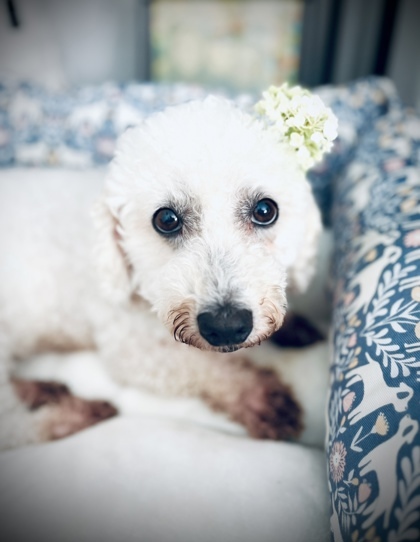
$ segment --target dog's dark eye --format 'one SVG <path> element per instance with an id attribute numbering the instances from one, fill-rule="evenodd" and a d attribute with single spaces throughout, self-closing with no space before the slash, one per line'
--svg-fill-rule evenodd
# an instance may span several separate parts
<path id="1" fill-rule="evenodd" d="M 254 224 L 261 226 L 267 226 L 273 224 L 277 220 L 278 216 L 278 208 L 276 203 L 270 199 L 266 198 L 257 202 L 253 210 L 251 219 Z"/>
<path id="2" fill-rule="evenodd" d="M 152 223 L 157 232 L 163 234 L 172 234 L 176 233 L 180 231 L 182 227 L 182 221 L 175 212 L 175 211 L 169 208 L 163 208 L 156 211 L 153 216 Z"/>

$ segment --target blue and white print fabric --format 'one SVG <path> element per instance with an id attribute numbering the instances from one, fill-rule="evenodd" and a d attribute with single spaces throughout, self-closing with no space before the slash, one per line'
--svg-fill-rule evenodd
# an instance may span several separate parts
<path id="1" fill-rule="evenodd" d="M 378 118 L 360 137 L 351 160 L 343 174 L 333 183 L 334 201 L 332 219 L 335 236 L 335 295 L 333 325 L 333 340 L 329 410 L 328 461 L 332 516 L 331 525 L 334 541 L 388 541 L 420 540 L 420 207 L 420 119 L 394 102 L 388 112 Z"/>
<path id="2" fill-rule="evenodd" d="M 372 125 L 377 119 L 385 114 L 399 103 L 397 92 L 392 83 L 387 78 L 370 77 L 342 86 L 330 86 L 320 87 L 314 90 L 328 106 L 332 108 L 338 119 L 338 137 L 331 152 L 325 158 L 322 163 L 311 170 L 308 174 L 316 199 L 322 211 L 324 224 L 331 226 L 332 193 L 335 181 L 341 174 L 346 165 L 352 160 L 358 146 L 360 138 L 366 131 L 370 131 Z"/>
<path id="3" fill-rule="evenodd" d="M 118 84 L 111 82 L 96 86 L 75 88 L 64 91 L 54 91 L 32 84 L 0 81 L 0 166 L 24 165 L 29 166 L 63 166 L 75 168 L 95 166 L 106 163 L 112 158 L 117 138 L 128 127 L 138 124 L 147 116 L 168 106 L 203 97 L 208 93 L 201 87 L 181 84 L 175 85 L 160 85 L 133 83 Z M 251 106 L 251 96 L 244 95 L 234 98 L 239 105 L 245 108 Z"/>

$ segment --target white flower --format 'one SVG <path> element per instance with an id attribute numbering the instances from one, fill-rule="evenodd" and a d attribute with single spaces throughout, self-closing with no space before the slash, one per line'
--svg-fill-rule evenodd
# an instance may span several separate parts
<path id="1" fill-rule="evenodd" d="M 274 125 L 275 129 L 279 132 L 278 133 L 284 136 L 288 129 L 283 119 L 281 117 Z"/>
<path id="2" fill-rule="evenodd" d="M 286 126 L 290 127 L 291 128 L 296 127 L 295 118 L 295 117 L 291 116 L 293 117 L 287 118 L 285 122 Z"/>
<path id="3" fill-rule="evenodd" d="M 298 112 L 294 118 L 294 122 L 296 127 L 301 127 L 305 125 L 306 119 L 306 118 L 303 112 L 302 111 L 298 111 Z"/>
<path id="4" fill-rule="evenodd" d="M 331 113 L 324 125 L 323 132 L 325 136 L 329 141 L 333 141 L 337 136 L 337 132 L 338 126 L 337 118 Z"/>
<path id="5" fill-rule="evenodd" d="M 295 95 L 290 102 L 290 108 L 292 111 L 296 111 L 301 106 L 302 100 L 302 96 L 296 95 Z M 296 87 L 299 88 L 301 91 L 300 87 Z"/>
<path id="6" fill-rule="evenodd" d="M 312 117 L 320 117 L 325 115 L 325 107 L 321 99 L 317 95 L 312 95 L 305 100 L 305 110 L 308 115 Z"/>
<path id="7" fill-rule="evenodd" d="M 310 139 L 316 144 L 317 144 L 321 145 L 325 140 L 324 136 L 319 132 L 315 132 L 311 135 Z"/>
<path id="8" fill-rule="evenodd" d="M 304 143 L 304 139 L 303 135 L 300 134 L 295 132 L 292 132 L 290 136 L 289 141 L 291 146 L 297 149 L 301 147 Z"/>
<path id="9" fill-rule="evenodd" d="M 303 127 L 306 121 L 306 118 L 302 111 L 298 111 L 296 115 L 294 117 L 290 117 L 287 121 L 288 126 L 294 126 L 297 128 Z"/>
<path id="10" fill-rule="evenodd" d="M 263 99 L 255 105 L 255 110 L 266 119 L 267 126 L 276 131 L 280 139 L 289 143 L 296 152 L 297 159 L 301 167 L 306 170 L 322 159 L 323 155 L 331 149 L 333 141 L 337 135 L 337 120 L 332 111 L 324 105 L 319 97 L 298 86 L 290 88 L 286 83 L 279 87 L 272 86 L 263 93 Z"/>

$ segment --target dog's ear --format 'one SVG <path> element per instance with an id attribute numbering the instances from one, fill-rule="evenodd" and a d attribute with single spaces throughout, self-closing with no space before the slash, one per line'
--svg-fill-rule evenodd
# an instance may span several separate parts
<path id="1" fill-rule="evenodd" d="M 292 292 L 303 293 L 307 288 L 315 272 L 319 238 L 322 228 L 322 223 L 319 209 L 313 197 L 312 193 L 308 194 L 309 199 L 305 225 L 304 237 L 296 258 L 294 265 L 289 269 L 288 286 Z"/>
<path id="2" fill-rule="evenodd" d="M 125 255 L 119 243 L 118 221 L 112 214 L 106 203 L 104 196 L 93 208 L 92 215 L 97 234 L 95 250 L 96 264 L 99 274 L 99 278 L 102 287 L 107 297 L 117 302 L 127 302 L 130 298 L 133 292 L 130 276 L 129 264 Z"/>

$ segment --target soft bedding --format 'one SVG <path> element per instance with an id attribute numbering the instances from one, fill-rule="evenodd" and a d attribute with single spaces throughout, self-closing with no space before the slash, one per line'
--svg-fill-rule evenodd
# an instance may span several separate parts
<path id="1" fill-rule="evenodd" d="M 2 531 L 7 534 L 6 540 L 50 542 L 57 541 L 109 542 L 122 541 L 167 542 L 255 542 L 326 540 L 329 533 L 324 459 L 321 451 L 286 443 L 262 442 L 229 435 L 186 423 L 142 416 L 134 418 L 118 418 L 62 441 L 0 454 Z"/>

